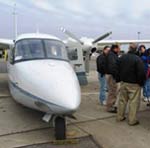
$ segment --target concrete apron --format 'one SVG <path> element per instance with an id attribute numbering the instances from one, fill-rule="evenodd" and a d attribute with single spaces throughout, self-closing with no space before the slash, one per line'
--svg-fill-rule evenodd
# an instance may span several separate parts
<path id="1" fill-rule="evenodd" d="M 126 121 L 121 123 L 117 123 L 115 119 L 115 115 L 105 112 L 105 107 L 100 106 L 98 100 L 98 94 L 95 89 L 91 92 L 90 88 L 86 90 L 89 93 L 84 92 L 82 96 L 82 102 L 80 107 L 76 114 L 77 120 L 68 120 L 68 126 L 67 130 L 68 138 L 79 138 L 84 136 L 91 135 L 95 138 L 97 142 L 105 148 L 149 148 L 150 143 L 149 139 L 150 139 L 149 129 L 150 131 L 150 119 L 149 115 L 150 111 L 143 102 L 142 105 L 142 112 L 139 113 L 139 117 L 141 124 L 135 127 L 131 127 L 127 125 Z M 26 108 L 21 105 L 16 103 L 10 96 L 7 85 L 7 79 L 5 75 L 0 77 L 3 81 L 0 84 L 2 92 L 0 91 L 1 96 L 0 99 L 0 143 L 3 148 L 16 147 L 46 142 L 49 142 L 54 139 L 54 131 L 52 127 L 48 123 L 44 123 L 41 119 L 43 115 L 42 113 Z"/>

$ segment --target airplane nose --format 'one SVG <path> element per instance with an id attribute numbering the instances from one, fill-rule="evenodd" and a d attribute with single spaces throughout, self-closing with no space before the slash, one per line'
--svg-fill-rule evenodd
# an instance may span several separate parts
<path id="1" fill-rule="evenodd" d="M 81 101 L 81 97 L 80 88 L 78 82 L 78 80 L 74 79 L 74 77 L 70 75 L 70 79 L 69 81 L 69 76 L 68 76 L 62 79 L 65 81 L 61 81 L 61 78 L 59 78 L 56 80 L 60 82 L 58 83 L 52 84 L 55 85 L 57 84 L 56 91 L 55 89 L 53 93 L 49 93 L 49 101 L 51 101 L 55 104 L 56 104 L 61 107 L 60 108 L 56 108 L 56 110 L 58 113 L 62 113 L 66 114 L 75 112 L 79 107 Z M 54 100 L 51 100 L 52 99 Z"/>
<path id="2" fill-rule="evenodd" d="M 76 75 L 70 64 L 67 62 L 55 60 L 47 60 L 43 61 L 33 61 L 28 64 L 25 68 L 28 70 L 22 74 L 24 74 L 24 86 L 27 86 L 27 89 L 32 90 L 32 94 L 37 96 L 43 100 L 42 102 L 45 102 L 49 107 L 49 109 L 55 113 L 68 113 L 73 112 L 77 110 L 80 104 L 81 99 L 81 95 L 79 83 Z M 30 75 L 30 78 L 25 76 Z M 33 69 L 30 71 L 28 69 Z M 32 75 L 30 74 L 31 72 L 31 71 L 32 71 Z M 32 85 L 29 84 L 32 82 Z"/>
<path id="3" fill-rule="evenodd" d="M 66 113 L 67 111 L 69 112 L 77 110 L 78 106 L 79 107 L 81 99 L 81 95 L 79 83 L 76 75 L 71 66 L 69 64 L 67 67 L 67 65 L 60 69 L 59 68 L 59 73 L 56 69 L 55 72 L 55 81 L 53 81 L 52 86 L 53 88 L 57 88 L 55 89 L 53 89 L 53 93 L 56 99 L 53 101 L 55 102 L 61 106 L 62 106 L 66 109 Z"/>
<path id="4" fill-rule="evenodd" d="M 64 106 L 67 110 L 68 108 L 68 111 L 73 111 L 77 110 L 78 106 L 79 108 L 80 102 L 80 97 L 81 93 L 80 95 L 80 89 L 78 87 L 74 87 L 74 90 L 69 90 L 71 89 L 67 87 L 66 89 L 65 87 L 64 93 L 66 90 L 66 92 L 62 97 L 63 100 L 65 101 Z"/>
<path id="5" fill-rule="evenodd" d="M 78 106 L 79 107 L 81 99 L 81 95 L 80 88 L 77 77 L 76 76 L 74 73 L 71 73 L 67 72 L 69 73 L 65 75 L 67 76 L 61 76 L 61 77 L 59 76 L 57 80 L 57 81 L 58 82 L 53 85 L 57 85 L 57 89 L 55 93 L 56 96 L 59 101 L 58 103 L 61 105 L 63 105 L 64 108 L 69 111 L 73 111 L 77 110 Z"/>

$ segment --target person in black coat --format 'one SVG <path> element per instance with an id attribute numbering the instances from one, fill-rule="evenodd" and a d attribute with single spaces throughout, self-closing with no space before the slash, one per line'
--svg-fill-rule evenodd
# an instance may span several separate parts
<path id="1" fill-rule="evenodd" d="M 116 104 L 118 88 L 117 82 L 119 82 L 118 63 L 118 55 L 120 51 L 120 46 L 115 44 L 111 46 L 111 49 L 106 59 L 106 75 L 107 73 L 106 77 L 108 86 L 108 91 L 107 104 L 106 111 L 113 113 L 116 113 L 117 112 L 117 108 L 115 102 Z"/>
<path id="2" fill-rule="evenodd" d="M 118 69 L 120 77 L 121 84 L 120 87 L 120 95 L 118 105 L 117 119 L 118 121 L 122 121 L 125 120 L 125 113 L 127 104 L 129 101 L 129 103 L 128 124 L 133 126 L 139 124 L 139 122 L 137 119 L 137 112 L 139 108 L 140 103 L 141 91 L 141 87 L 143 87 L 145 82 L 146 78 L 144 67 L 144 65 L 141 59 L 136 54 L 136 48 L 133 48 L 133 43 L 132 43 L 129 48 L 129 52 L 121 57 L 119 60 Z"/>
<path id="3" fill-rule="evenodd" d="M 101 53 L 97 58 L 96 62 L 98 75 L 99 82 L 100 86 L 100 90 L 99 99 L 101 105 L 106 105 L 106 98 L 107 84 L 105 76 L 106 72 L 106 57 L 110 49 L 109 46 L 105 46 L 103 49 L 102 55 Z"/>

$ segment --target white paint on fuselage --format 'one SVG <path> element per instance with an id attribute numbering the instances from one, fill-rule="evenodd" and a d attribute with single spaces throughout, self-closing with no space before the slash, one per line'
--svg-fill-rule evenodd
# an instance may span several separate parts
<path id="1" fill-rule="evenodd" d="M 59 114 L 63 115 L 67 114 L 71 114 L 77 110 L 80 104 L 81 99 L 81 95 L 79 83 L 76 75 L 70 63 L 65 60 L 57 59 L 29 59 L 31 60 L 15 62 L 16 63 L 12 64 L 8 60 L 8 65 L 9 83 L 10 91 L 12 95 L 15 100 L 23 105 L 43 112 L 56 115 Z M 16 41 L 17 42 L 24 39 L 42 39 L 55 40 L 59 42 L 61 42 L 59 39 L 53 36 L 42 34 L 24 34 L 17 38 Z"/>
<path id="2" fill-rule="evenodd" d="M 57 106 L 57 110 L 53 110 L 55 114 L 56 112 L 60 113 L 63 107 L 63 111 L 67 113 L 75 111 L 79 107 L 80 101 L 80 89 L 78 81 L 76 76 L 71 66 L 68 62 L 59 60 L 32 60 L 30 61 L 26 61 L 17 63 L 12 66 L 10 66 L 10 72 L 11 74 L 11 69 L 13 69 L 13 75 L 10 75 L 10 81 L 17 85 L 17 87 L 18 87 L 26 92 L 28 92 L 34 96 L 38 96 L 37 97 L 42 99 L 46 104 L 47 102 L 47 106 L 50 106 L 50 104 L 54 104 Z M 32 102 L 28 97 L 30 96 L 26 96 L 27 98 L 22 98 L 21 99 L 19 94 L 19 99 L 16 95 L 12 94 L 16 100 L 18 102 L 19 102 L 24 105 L 33 108 L 38 109 L 35 103 L 39 99 L 34 98 L 34 103 L 32 99 Z M 58 107 L 60 107 L 60 112 L 58 109 Z"/>
<path id="3" fill-rule="evenodd" d="M 33 33 L 25 33 L 27 34 L 23 34 L 19 36 L 18 36 L 15 42 L 19 41 L 23 39 L 46 39 L 55 40 L 62 41 L 60 39 L 52 35 L 47 34 Z"/>

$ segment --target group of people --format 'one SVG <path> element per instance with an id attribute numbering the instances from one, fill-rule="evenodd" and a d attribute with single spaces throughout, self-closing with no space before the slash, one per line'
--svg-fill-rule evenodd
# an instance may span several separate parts
<path id="1" fill-rule="evenodd" d="M 98 76 L 100 84 L 100 91 L 99 100 L 101 105 L 105 105 L 106 107 L 106 111 L 112 113 L 117 113 L 117 121 L 122 121 L 126 120 L 126 115 L 127 105 L 128 107 L 128 124 L 132 126 L 140 124 L 137 118 L 137 113 L 139 109 L 141 97 L 141 91 L 143 87 L 143 100 L 147 102 L 148 105 L 150 105 L 150 49 L 145 50 L 147 48 L 143 45 L 139 46 L 135 43 L 130 43 L 128 52 L 122 55 L 120 55 L 120 46 L 116 44 L 112 45 L 111 47 L 107 46 L 105 46 L 102 53 L 98 56 L 96 61 L 97 65 Z"/>

